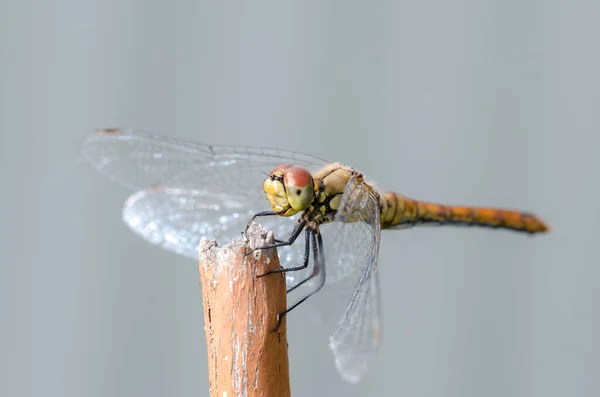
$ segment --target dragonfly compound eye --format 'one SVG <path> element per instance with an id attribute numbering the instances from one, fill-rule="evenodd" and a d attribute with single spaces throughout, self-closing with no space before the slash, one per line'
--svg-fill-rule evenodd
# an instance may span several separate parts
<path id="1" fill-rule="evenodd" d="M 282 216 L 292 216 L 298 212 L 290 205 L 284 184 L 284 171 L 292 166 L 288 164 L 284 164 L 273 169 L 270 174 L 266 179 L 263 186 L 264 191 L 273 211 Z"/>
<path id="2" fill-rule="evenodd" d="M 283 177 L 283 183 L 285 186 L 287 193 L 287 198 L 291 207 L 296 211 L 302 211 L 309 207 L 313 200 L 314 196 L 314 182 L 311 174 L 307 169 L 300 167 L 290 167 L 285 169 Z"/>

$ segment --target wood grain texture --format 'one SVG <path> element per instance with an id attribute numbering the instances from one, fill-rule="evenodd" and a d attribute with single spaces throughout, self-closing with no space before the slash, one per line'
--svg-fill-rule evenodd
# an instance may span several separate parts
<path id="1" fill-rule="evenodd" d="M 290 397 L 288 354 L 285 317 L 278 332 L 270 332 L 277 325 L 277 315 L 286 308 L 286 290 L 285 279 L 282 274 L 272 274 L 259 278 L 254 276 L 280 266 L 276 250 L 260 250 L 245 256 L 251 249 L 273 241 L 273 234 L 253 223 L 247 233 L 248 241 L 237 240 L 226 246 L 220 248 L 214 240 L 201 241 L 199 266 L 203 297 L 210 386 L 210 396 L 223 397 L 241 396 Z"/>

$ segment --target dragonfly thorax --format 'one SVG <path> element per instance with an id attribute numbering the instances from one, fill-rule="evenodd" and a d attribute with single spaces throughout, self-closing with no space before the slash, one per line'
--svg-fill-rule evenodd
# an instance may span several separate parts
<path id="1" fill-rule="evenodd" d="M 308 208 L 311 204 L 315 195 L 315 189 L 313 177 L 307 169 L 289 164 L 283 164 L 274 168 L 270 173 L 264 183 L 264 191 L 273 211 L 282 216 L 291 216 Z"/>

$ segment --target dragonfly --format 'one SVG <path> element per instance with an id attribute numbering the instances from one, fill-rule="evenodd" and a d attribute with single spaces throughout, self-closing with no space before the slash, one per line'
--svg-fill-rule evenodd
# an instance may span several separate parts
<path id="1" fill-rule="evenodd" d="M 335 366 L 343 379 L 355 384 L 363 378 L 381 342 L 382 329 L 378 264 L 381 231 L 407 228 L 419 225 L 455 225 L 478 226 L 535 234 L 549 231 L 549 226 L 532 213 L 502 208 L 446 205 L 416 200 L 394 192 L 380 192 L 356 168 L 293 151 L 245 146 L 209 145 L 139 130 L 125 129 L 102 129 L 86 137 L 81 148 L 81 158 L 98 171 L 132 191 L 122 208 L 122 220 L 137 234 L 149 242 L 186 257 L 198 260 L 200 242 L 203 238 L 234 239 L 245 230 L 250 221 L 260 218 L 262 225 L 274 232 L 276 239 L 273 245 L 259 248 L 278 248 L 282 269 L 276 271 L 285 272 L 289 293 L 301 291 L 299 297 L 279 318 L 322 289 L 335 291 L 340 316 L 326 316 L 334 319 L 329 345 L 334 357 Z M 295 243 L 304 230 L 304 245 Z M 312 255 L 313 267 L 309 266 Z"/>

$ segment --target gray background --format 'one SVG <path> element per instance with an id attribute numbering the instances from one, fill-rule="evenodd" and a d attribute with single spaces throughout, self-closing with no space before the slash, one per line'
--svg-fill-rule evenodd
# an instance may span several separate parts
<path id="1" fill-rule="evenodd" d="M 359 386 L 347 385 L 337 376 L 327 345 L 327 336 L 311 319 L 311 305 L 304 305 L 288 321 L 293 396 L 598 396 L 600 386 L 598 225 L 600 221 L 598 174 L 600 79 L 598 1 L 536 1 L 306 2 L 209 3 L 202 1 L 156 2 L 130 1 L 7 1 L 0 1 L 0 260 L 0 396 L 208 396 L 201 294 L 195 263 L 151 246 L 132 234 L 119 219 L 125 192 L 75 160 L 81 139 L 98 126 L 130 126 L 210 143 L 231 143 L 281 147 L 349 163 L 377 181 L 378 186 L 423 199 L 453 203 L 496 205 L 534 210 L 553 226 L 552 234 L 533 238 L 508 232 L 454 228 L 427 228 L 385 233 L 380 250 L 385 341 L 371 370 Z"/>

